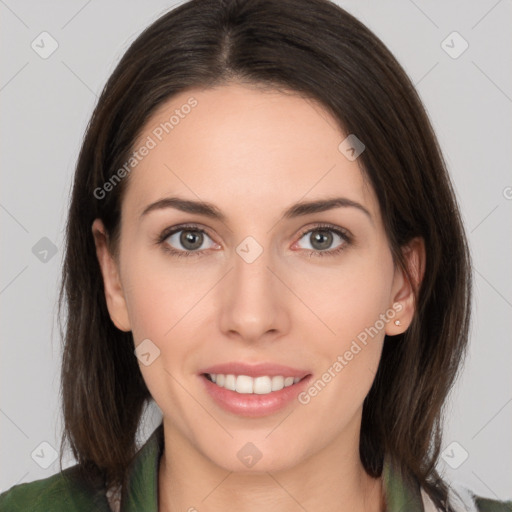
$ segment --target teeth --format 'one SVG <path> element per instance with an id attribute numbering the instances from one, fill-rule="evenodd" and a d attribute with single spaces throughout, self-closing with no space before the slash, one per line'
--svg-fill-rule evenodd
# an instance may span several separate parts
<path id="1" fill-rule="evenodd" d="M 254 387 L 255 389 L 256 380 L 248 376 L 242 375 L 236 376 L 236 385 L 233 390 L 239 393 L 247 394 L 255 392 Z"/>
<path id="2" fill-rule="evenodd" d="M 224 383 L 224 387 L 227 389 L 232 390 L 234 391 L 236 388 L 236 379 L 234 375 L 226 375 Z"/>
<path id="3" fill-rule="evenodd" d="M 242 394 L 267 394 L 274 391 L 278 391 L 286 387 L 288 387 L 300 381 L 301 377 L 266 376 L 262 376 L 254 378 L 244 375 L 237 375 L 230 374 L 226 375 L 222 374 L 208 374 L 209 378 L 220 387 L 223 387 L 229 390 L 235 391 Z"/>
<path id="4" fill-rule="evenodd" d="M 272 391 L 277 391 L 283 388 L 285 379 L 281 376 L 276 376 L 272 377 L 271 387 Z"/>

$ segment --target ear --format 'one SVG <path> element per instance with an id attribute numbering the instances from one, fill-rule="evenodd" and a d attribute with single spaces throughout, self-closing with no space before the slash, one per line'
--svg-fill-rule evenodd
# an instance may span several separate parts
<path id="1" fill-rule="evenodd" d="M 416 309 L 416 300 L 413 285 L 419 290 L 424 274 L 426 257 L 424 240 L 418 237 L 411 240 L 402 250 L 404 257 L 405 263 L 409 272 L 411 281 L 410 282 L 405 272 L 396 265 L 392 289 L 392 295 L 393 309 L 397 314 L 386 325 L 386 334 L 392 336 L 405 332 L 410 325 Z M 399 321 L 399 326 L 394 322 Z"/>
<path id="2" fill-rule="evenodd" d="M 112 321 L 117 328 L 123 331 L 127 332 L 131 330 L 127 307 L 122 288 L 117 264 L 109 251 L 107 243 L 108 237 L 105 227 L 100 219 L 95 219 L 92 225 L 92 232 L 94 239 L 96 248 L 96 252 L 103 278 L 105 295 L 108 310 Z"/>

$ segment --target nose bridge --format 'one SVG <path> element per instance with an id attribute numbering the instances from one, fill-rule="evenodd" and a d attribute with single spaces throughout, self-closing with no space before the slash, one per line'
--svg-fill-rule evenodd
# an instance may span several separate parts
<path id="1" fill-rule="evenodd" d="M 272 252 L 261 244 L 253 237 L 249 236 L 240 242 L 233 253 L 232 269 L 225 285 L 225 290 L 222 298 L 221 327 L 225 333 L 236 331 L 243 338 L 250 340 L 256 340 L 269 331 L 275 331 L 283 329 L 284 306 L 282 302 L 283 296 L 273 272 L 268 267 L 272 268 Z"/>
<path id="2" fill-rule="evenodd" d="M 249 304 L 256 302 L 250 307 L 261 306 L 269 303 L 272 299 L 274 285 L 273 281 L 273 276 L 268 267 L 272 267 L 271 256 L 271 252 L 267 241 L 265 246 L 259 243 L 253 236 L 248 236 L 242 240 L 235 249 L 235 254 L 233 259 L 232 292 L 237 298 L 237 303 L 243 301 Z"/>

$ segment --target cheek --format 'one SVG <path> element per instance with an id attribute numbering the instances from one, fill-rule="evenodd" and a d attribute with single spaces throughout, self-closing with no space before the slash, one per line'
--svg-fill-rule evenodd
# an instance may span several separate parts
<path id="1" fill-rule="evenodd" d="M 144 254 L 139 255 L 133 252 L 132 257 L 125 260 L 124 274 L 125 294 L 135 348 L 148 338 L 156 347 L 149 344 L 158 356 L 149 366 L 139 364 L 145 381 L 152 395 L 159 404 L 163 404 L 172 398 L 168 392 L 169 385 L 179 395 L 180 387 L 172 377 L 182 380 L 180 376 L 192 373 L 195 369 L 193 355 L 201 350 L 201 345 L 210 325 L 204 326 L 199 319 L 206 317 L 208 304 L 207 295 L 215 280 L 205 278 L 204 273 L 186 270 L 186 266 L 173 264 L 165 255 Z"/>
<path id="2" fill-rule="evenodd" d="M 133 335 L 136 343 L 145 338 L 159 340 L 164 343 L 171 338 L 176 328 L 181 328 L 187 323 L 185 316 L 197 306 L 201 298 L 207 291 L 207 281 L 197 272 L 188 272 L 186 265 L 173 263 L 170 257 L 157 250 L 145 251 L 141 250 L 125 260 L 124 267 L 123 283 L 126 284 L 125 293 L 128 312 L 132 326 Z"/>
<path id="3" fill-rule="evenodd" d="M 341 263 L 337 271 L 331 271 L 323 286 L 313 286 L 313 282 L 308 281 L 305 285 L 308 290 L 308 305 L 316 314 L 316 318 L 312 314 L 308 323 L 308 338 L 316 343 L 310 348 L 318 354 L 318 364 L 315 368 L 320 379 L 311 394 L 321 396 L 317 403 L 327 410 L 332 408 L 337 410 L 340 418 L 344 418 L 361 405 L 372 384 L 380 359 L 385 332 L 385 320 L 395 313 L 391 308 L 391 291 L 393 279 L 393 263 L 390 253 L 383 248 L 364 258 L 348 258 Z"/>
<path id="4" fill-rule="evenodd" d="M 317 338 L 319 332 L 323 333 L 322 338 L 327 341 L 325 346 L 341 350 L 348 341 L 377 324 L 378 330 L 383 330 L 381 316 L 392 306 L 391 297 L 394 270 L 392 257 L 386 246 L 379 247 L 371 251 L 347 253 L 347 258 L 340 258 L 339 264 L 309 272 L 303 271 L 299 273 L 295 272 L 294 286 L 300 296 L 305 298 L 306 304 L 314 314 L 308 316 L 311 328 L 317 327 Z"/>
<path id="5" fill-rule="evenodd" d="M 190 398 L 183 390 L 180 384 L 183 380 L 183 375 L 191 371 L 188 367 L 191 354 L 198 350 L 201 337 L 197 335 L 197 324 L 192 321 L 204 305 L 200 300 L 207 291 L 207 285 L 192 278 L 192 282 L 184 275 L 169 265 L 164 269 L 160 264 L 144 262 L 140 257 L 126 262 L 126 290 L 127 304 L 135 347 L 144 342 L 148 345 L 152 360 L 148 366 L 139 361 L 139 366 L 144 380 L 153 398 L 161 409 L 169 413 L 177 424 L 181 424 L 187 416 L 187 410 Z M 147 344 L 146 339 L 151 340 L 152 344 Z"/>

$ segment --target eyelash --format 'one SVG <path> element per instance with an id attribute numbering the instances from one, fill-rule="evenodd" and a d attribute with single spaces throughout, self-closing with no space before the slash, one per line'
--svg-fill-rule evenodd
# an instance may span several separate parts
<path id="1" fill-rule="evenodd" d="M 192 231 L 205 234 L 211 238 L 208 232 L 194 224 L 187 224 L 165 229 L 156 239 L 155 243 L 162 246 L 163 250 L 169 253 L 173 256 L 182 257 L 201 256 L 205 255 L 203 251 L 199 251 L 175 250 L 165 243 L 166 239 L 174 234 L 181 231 Z M 344 242 L 340 246 L 335 249 L 323 251 L 315 250 L 304 250 L 309 253 L 309 257 L 316 256 L 322 257 L 329 256 L 335 256 L 341 253 L 348 245 L 352 244 L 352 237 L 347 230 L 333 226 L 329 224 L 324 224 L 320 223 L 312 228 L 309 228 L 301 232 L 299 238 L 300 240 L 306 233 L 317 231 L 331 231 L 338 235 Z"/>

